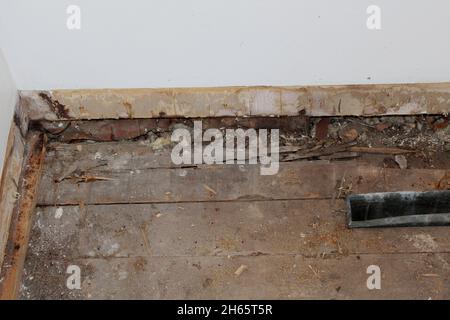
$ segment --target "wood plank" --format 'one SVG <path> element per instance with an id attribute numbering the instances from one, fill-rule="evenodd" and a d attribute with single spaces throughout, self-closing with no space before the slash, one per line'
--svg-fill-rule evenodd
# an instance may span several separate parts
<path id="1" fill-rule="evenodd" d="M 306 258 L 299 256 L 213 257 L 145 257 L 98 259 L 75 259 L 68 257 L 62 260 L 52 260 L 45 256 L 38 256 L 28 259 L 20 298 L 29 299 L 169 299 L 338 299 L 450 299 L 449 265 L 450 261 L 450 254 L 377 254 L 357 256 L 353 255 L 339 259 Z M 81 290 L 69 290 L 66 286 L 68 265 L 78 265 L 81 269 Z M 366 282 L 368 278 L 367 269 L 369 265 L 378 265 L 381 270 L 381 290 L 368 290 Z M 235 276 L 235 271 L 244 264 L 248 268 L 239 276 Z"/>
<path id="2" fill-rule="evenodd" d="M 346 228 L 344 200 L 324 200 L 304 201 L 293 200 L 289 201 L 264 201 L 168 204 L 142 204 L 53 207 L 37 208 L 37 214 L 33 226 L 30 244 L 30 253 L 36 255 L 47 255 L 54 258 L 66 256 L 77 257 L 101 257 L 174 256 L 251 256 L 284 254 L 327 259 L 344 257 L 353 254 L 440 252 L 450 253 L 450 227 L 404 228 L 391 228 L 366 230 Z"/>
<path id="3" fill-rule="evenodd" d="M 71 143 L 71 144 L 56 142 L 51 142 L 48 147 L 48 151 L 46 155 L 46 172 L 53 175 L 58 178 L 69 174 L 76 169 L 87 172 L 124 171 L 165 168 L 176 168 L 196 165 L 174 165 L 171 159 L 172 145 L 166 145 L 162 149 L 158 149 L 148 140 L 141 141 L 119 141 L 96 143 L 89 142 Z M 370 154 L 362 154 L 351 162 L 357 165 L 374 166 L 383 166 L 383 160 L 391 155 L 385 154 Z M 355 148 L 348 145 L 343 145 L 339 146 L 333 146 L 326 148 L 326 152 L 339 151 L 345 151 L 346 146 L 350 149 Z M 284 152 L 284 157 L 288 154 L 287 150 L 291 150 L 306 149 L 306 146 L 287 147 L 285 146 L 280 148 L 280 152 Z M 303 151 L 299 158 L 304 157 L 304 153 L 311 155 L 314 154 L 318 156 L 324 154 L 324 150 L 309 152 Z M 432 169 L 450 169 L 450 163 L 447 165 L 442 162 L 439 166 Z M 390 152 L 410 152 L 409 150 L 401 149 L 394 151 L 390 147 L 383 151 Z M 332 154 L 328 157 L 322 155 L 321 160 L 331 160 L 335 159 Z M 410 163 L 410 169 L 423 168 L 414 165 Z M 373 149 L 377 152 L 381 152 L 379 148 L 366 148 L 368 151 Z M 294 158 L 297 154 L 290 153 Z M 339 158 L 339 154 L 335 153 L 336 158 Z M 350 157 L 350 153 L 344 155 Z M 303 161 L 309 161 L 305 159 Z"/>
<path id="4" fill-rule="evenodd" d="M 175 165 L 171 159 L 171 153 L 173 144 L 167 145 L 160 149 L 154 149 L 152 144 L 148 141 L 144 140 L 142 141 L 130 141 L 112 142 L 94 143 L 88 142 L 69 144 L 54 142 L 49 145 L 45 160 L 47 174 L 57 177 L 62 177 L 69 174 L 76 169 L 87 172 L 102 172 L 113 171 L 115 172 L 137 170 L 169 168 L 194 167 L 201 167 L 195 164 L 189 165 Z M 348 146 L 343 145 L 335 148 L 331 147 L 328 149 L 330 153 L 335 153 L 339 158 L 338 152 L 345 151 Z M 322 151 L 308 153 L 308 157 L 301 155 L 305 161 L 309 158 L 318 157 L 324 154 L 329 154 Z M 303 147 L 289 147 L 285 146 L 280 148 L 280 153 L 288 154 L 290 150 L 299 150 Z M 367 161 L 361 161 L 360 164 L 367 164 Z"/>
<path id="5" fill-rule="evenodd" d="M 148 170 L 136 170 L 113 172 L 101 171 L 97 168 L 90 171 L 92 175 L 96 174 L 109 180 L 86 183 L 75 183 L 71 180 L 55 181 L 55 176 L 45 171 L 39 190 L 49 190 L 49 192 L 41 192 L 38 201 L 40 205 L 74 204 L 133 203 L 203 201 L 232 201 L 258 199 L 272 200 L 330 198 L 344 195 L 349 192 L 356 193 L 396 191 L 418 191 L 433 190 L 439 187 L 439 181 L 448 175 L 448 170 L 422 169 L 409 169 L 405 170 L 384 168 L 364 165 L 357 165 L 353 162 L 299 162 L 281 163 L 278 174 L 271 176 L 261 176 L 259 165 L 223 165 L 201 166 L 197 168 L 187 168 Z"/>
<path id="6" fill-rule="evenodd" d="M 113 172 L 125 171 L 149 169 L 185 167 L 185 165 L 174 165 L 170 157 L 171 149 L 167 148 L 160 150 L 153 150 L 151 145 L 145 141 L 123 141 L 119 142 L 85 143 L 64 144 L 51 142 L 45 160 L 46 165 L 45 172 L 49 175 L 59 177 L 70 174 L 71 170 L 78 169 L 82 171 L 92 172 L 96 172 L 115 171 Z"/>
<path id="7" fill-rule="evenodd" d="M 36 202 L 36 195 L 44 159 L 45 147 L 45 139 L 42 133 L 31 132 L 27 138 L 26 154 L 22 171 L 19 190 L 20 197 L 16 204 L 13 215 L 11 219 L 10 229 L 0 278 L 3 280 L 0 283 L 0 300 L 11 299 L 15 299 L 19 291 L 21 281 L 21 277 L 27 250 L 29 237 L 32 224 L 32 216 Z"/>

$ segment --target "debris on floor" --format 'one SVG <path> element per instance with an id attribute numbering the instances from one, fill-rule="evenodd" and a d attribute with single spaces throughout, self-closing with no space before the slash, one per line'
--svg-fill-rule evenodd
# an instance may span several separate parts
<path id="1" fill-rule="evenodd" d="M 249 268 L 245 265 L 241 265 L 234 273 L 238 278 L 242 273 L 248 269 Z"/>
<path id="2" fill-rule="evenodd" d="M 280 129 L 280 161 L 302 161 L 321 160 L 336 161 L 357 158 L 365 159 L 369 154 L 378 155 L 379 161 L 389 166 L 398 166 L 398 159 L 412 168 L 441 167 L 447 165 L 450 148 L 450 129 L 448 117 L 443 115 L 419 115 L 415 116 L 348 117 L 336 117 L 310 118 L 302 116 L 273 118 L 246 118 L 232 117 L 197 119 L 146 119 L 79 121 L 68 122 L 61 130 L 60 122 L 42 122 L 38 125 L 55 140 L 63 142 L 98 141 L 113 141 L 130 139 L 142 141 L 156 151 L 160 151 L 172 144 L 170 137 L 173 130 L 180 128 L 192 130 L 194 121 L 201 120 L 203 129 L 218 128 L 223 132 L 228 128 L 263 128 Z M 76 148 L 81 152 L 82 146 Z"/>
<path id="3" fill-rule="evenodd" d="M 395 160 L 399 166 L 402 170 L 407 168 L 407 160 L 405 156 L 403 155 L 395 155 Z"/>
<path id="4" fill-rule="evenodd" d="M 282 160 L 288 161 L 304 159 L 328 159 L 335 160 L 360 156 L 365 159 L 370 155 L 378 155 L 380 161 L 389 164 L 388 158 L 397 166 L 400 160 L 402 167 L 407 166 L 415 168 L 440 167 L 449 168 L 450 136 L 450 129 L 447 116 L 439 115 L 434 116 L 426 115 L 419 116 L 394 116 L 372 117 L 337 117 L 329 118 L 325 121 L 320 118 L 312 118 L 306 131 L 310 135 L 281 135 L 282 139 L 279 145 L 302 145 L 303 149 L 295 155 L 289 155 Z M 343 152 L 353 152 L 346 157 L 328 157 L 332 155 Z"/>

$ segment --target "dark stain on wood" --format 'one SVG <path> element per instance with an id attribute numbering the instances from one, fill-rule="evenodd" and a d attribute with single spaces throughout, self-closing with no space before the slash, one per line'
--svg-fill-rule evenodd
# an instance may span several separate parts
<path id="1" fill-rule="evenodd" d="M 43 92 L 41 92 L 40 94 L 39 92 L 39 97 L 43 99 L 49 106 L 53 113 L 60 119 L 70 119 L 69 110 L 62 104 L 59 101 L 52 98 L 47 94 Z"/>
<path id="2" fill-rule="evenodd" d="M 330 122 L 330 118 L 324 117 L 326 118 L 322 118 L 318 123 L 316 127 L 316 137 L 320 140 L 322 140 L 326 138 L 328 134 L 328 129 Z"/>

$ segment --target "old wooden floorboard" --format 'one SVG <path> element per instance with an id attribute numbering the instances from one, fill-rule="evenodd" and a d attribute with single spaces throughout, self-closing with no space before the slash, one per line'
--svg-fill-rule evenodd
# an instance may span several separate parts
<path id="1" fill-rule="evenodd" d="M 155 151 L 139 142 L 73 145 L 59 144 L 47 154 L 25 270 L 22 298 L 299 298 L 450 298 L 450 245 L 448 227 L 353 230 L 345 229 L 343 196 L 349 192 L 434 190 L 449 170 L 427 169 L 389 169 L 360 162 L 301 162 L 281 163 L 279 175 L 261 176 L 258 165 L 222 165 L 193 168 L 176 168 L 171 165 L 168 149 Z M 81 265 L 84 276 L 82 290 L 69 291 L 65 286 L 66 277 L 65 268 L 71 264 Z M 373 263 L 383 269 L 383 291 L 369 291 L 366 286 L 367 267 Z M 81 174 L 109 180 L 76 183 Z M 249 269 L 238 278 L 234 273 L 241 264 Z"/>
<path id="2" fill-rule="evenodd" d="M 21 298 L 116 299 L 122 298 L 185 299 L 296 299 L 308 298 L 347 299 L 351 298 L 372 299 L 446 299 L 450 297 L 448 271 L 442 267 L 450 262 L 450 254 L 399 254 L 393 255 L 371 254 L 369 255 L 352 255 L 338 259 L 323 259 L 281 255 L 277 256 L 227 257 L 143 257 L 98 259 L 94 258 L 73 260 L 67 259 L 53 260 L 40 256 L 29 259 L 21 294 Z M 80 266 L 83 279 L 81 290 L 70 290 L 65 286 L 67 277 L 66 270 L 68 263 Z M 382 290 L 368 290 L 366 285 L 368 276 L 366 272 L 368 265 L 379 265 L 382 271 Z M 244 264 L 248 268 L 239 276 L 235 276 L 235 271 Z"/>
<path id="3" fill-rule="evenodd" d="M 144 140 L 142 141 L 120 141 L 96 143 L 88 142 L 76 143 L 68 144 L 56 142 L 50 143 L 46 158 L 48 165 L 48 174 L 52 174 L 58 176 L 68 175 L 72 171 L 77 168 L 87 171 L 94 169 L 97 171 L 107 171 L 114 172 L 150 169 L 169 168 L 186 167 L 186 165 L 177 165 L 173 164 L 170 158 L 170 149 L 166 148 L 161 150 L 154 149 L 155 146 Z M 369 155 L 365 154 L 359 159 L 354 159 L 362 165 L 374 165 L 379 166 L 382 161 L 373 154 Z M 377 150 L 381 148 L 368 148 L 352 147 L 348 149 L 356 149 Z M 438 167 L 440 169 L 450 169 L 450 163 L 449 166 Z M 381 160 L 389 154 L 381 154 Z"/>
<path id="4" fill-rule="evenodd" d="M 213 202 L 195 203 L 96 205 L 91 206 L 45 207 L 38 209 L 32 232 L 32 246 L 30 250 L 35 254 L 43 255 L 48 254 L 52 257 L 103 257 L 168 256 L 201 256 L 274 255 L 283 254 L 325 258 L 334 258 L 354 254 L 437 252 L 450 253 L 450 235 L 447 228 L 436 227 L 418 228 L 391 228 L 368 230 L 357 229 L 351 230 L 345 227 L 344 201 L 322 200 L 315 201 L 292 200 L 286 201 Z"/>
<path id="5" fill-rule="evenodd" d="M 418 169 L 403 170 L 366 166 L 353 163 L 339 163 L 291 162 L 281 163 L 278 174 L 271 176 L 262 176 L 258 165 L 230 165 L 202 166 L 198 168 L 187 168 L 148 170 L 110 171 L 90 170 L 89 176 L 102 179 L 88 183 L 76 183 L 77 179 L 66 178 L 58 182 L 62 177 L 45 172 L 39 189 L 46 191 L 40 193 L 38 200 L 39 205 L 77 204 L 136 203 L 202 201 L 271 200 L 293 199 L 332 198 L 350 191 L 356 193 L 394 191 L 410 191 L 433 190 L 448 173 L 448 170 Z"/>

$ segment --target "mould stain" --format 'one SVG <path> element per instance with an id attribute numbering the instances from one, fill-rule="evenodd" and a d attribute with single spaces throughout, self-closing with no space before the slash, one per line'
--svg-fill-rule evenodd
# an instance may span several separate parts
<path id="1" fill-rule="evenodd" d="M 125 102 L 122 103 L 126 110 L 126 111 L 128 118 L 133 118 L 134 116 L 134 115 L 131 103 L 125 101 Z"/>

